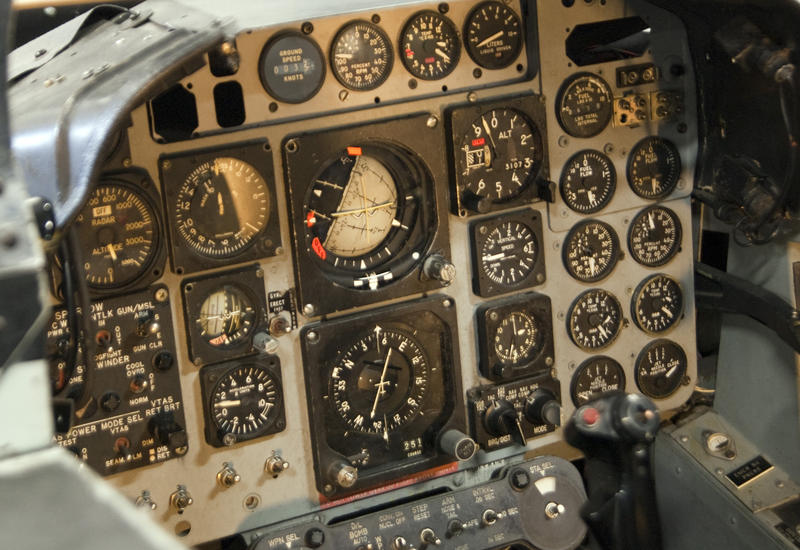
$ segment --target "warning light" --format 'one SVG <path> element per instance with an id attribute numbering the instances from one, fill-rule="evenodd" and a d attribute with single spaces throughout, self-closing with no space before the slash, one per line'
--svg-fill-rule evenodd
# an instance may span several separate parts
<path id="1" fill-rule="evenodd" d="M 348 146 L 347 149 L 347 154 L 350 156 L 358 156 L 362 155 L 362 151 L 361 147 L 356 147 Z"/>
<path id="2" fill-rule="evenodd" d="M 485 143 L 485 138 L 478 138 L 480 139 L 476 139 L 472 140 L 471 145 L 474 147 L 483 146 Z"/>

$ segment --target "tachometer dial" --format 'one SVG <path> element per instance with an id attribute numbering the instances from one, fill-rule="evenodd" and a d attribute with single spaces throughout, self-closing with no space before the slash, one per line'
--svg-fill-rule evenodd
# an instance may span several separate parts
<path id="1" fill-rule="evenodd" d="M 434 11 L 424 11 L 413 16 L 403 29 L 400 48 L 403 63 L 408 71 L 416 77 L 425 80 L 438 80 L 448 75 L 455 69 L 460 57 L 460 43 L 456 28 L 448 18 Z"/>
<path id="2" fill-rule="evenodd" d="M 628 246 L 632 257 L 639 263 L 648 267 L 657 267 L 665 264 L 674 257 L 680 247 L 682 232 L 680 220 L 672 210 L 662 206 L 651 206 L 638 213 L 631 223 L 628 238 Z"/>
<path id="3" fill-rule="evenodd" d="M 199 317 L 195 321 L 198 326 L 199 334 L 211 346 L 223 348 L 238 344 L 246 338 L 252 329 L 256 313 L 254 305 L 246 293 L 235 285 L 227 284 L 207 295 L 200 308 Z"/>
<path id="4" fill-rule="evenodd" d="M 393 53 L 390 41 L 384 31 L 374 24 L 364 21 L 354 21 L 344 26 L 337 34 L 334 40 L 331 54 L 333 74 L 341 84 L 350 89 L 360 91 L 365 91 L 375 89 L 383 83 L 390 73 L 393 62 Z"/>
<path id="5" fill-rule="evenodd" d="M 566 133 L 574 137 L 585 138 L 595 136 L 605 129 L 611 119 L 613 112 L 613 98 L 611 90 L 605 80 L 598 76 L 590 73 L 579 73 L 569 78 L 561 87 L 556 100 L 556 109 L 558 121 Z"/>
<path id="6" fill-rule="evenodd" d="M 635 290 L 631 306 L 631 311 L 634 321 L 639 328 L 651 334 L 663 333 L 671 328 L 680 320 L 683 310 L 683 296 L 681 288 L 677 281 L 664 274 L 656 274 L 642 281 Z"/>
<path id="7" fill-rule="evenodd" d="M 667 397 L 676 391 L 682 383 L 687 370 L 687 358 L 685 352 L 678 344 L 666 339 L 660 339 L 649 343 L 640 353 L 636 361 L 635 372 L 637 386 L 646 395 L 652 398 L 659 399 Z"/>
<path id="8" fill-rule="evenodd" d="M 501 69 L 511 65 L 517 58 L 522 48 L 521 22 L 518 15 L 503 3 L 495 1 L 489 1 L 478 4 L 468 16 L 464 31 L 466 47 L 469 55 L 476 64 L 489 70 Z"/>
<path id="9" fill-rule="evenodd" d="M 573 376 L 571 386 L 571 396 L 575 406 L 579 407 L 594 398 L 607 392 L 625 389 L 625 374 L 621 365 L 612 358 L 604 356 L 596 356 L 586 360 L 577 368 Z"/>
<path id="10" fill-rule="evenodd" d="M 627 173 L 628 181 L 634 193 L 645 199 L 658 199 L 669 195 L 677 185 L 681 170 L 681 162 L 678 150 L 672 142 L 660 137 L 651 136 L 644 139 L 635 145 L 630 154 L 628 164 Z"/>
<path id="11" fill-rule="evenodd" d="M 622 308 L 616 297 L 609 292 L 599 289 L 591 289 L 578 296 L 570 307 L 568 318 L 568 327 L 570 336 L 574 343 L 583 350 L 590 351 L 604 348 L 613 342 L 619 334 L 622 327 Z"/>
<path id="12" fill-rule="evenodd" d="M 198 254 L 211 258 L 227 258 L 235 256 L 251 245 L 255 238 L 265 229 L 269 216 L 271 199 L 265 180 L 253 166 L 235 157 L 218 157 L 201 164 L 188 175 L 179 189 L 175 206 L 175 222 L 178 234 L 185 244 Z"/>
<path id="13" fill-rule="evenodd" d="M 137 280 L 147 271 L 153 261 L 158 249 L 159 230 L 154 208 L 143 194 L 126 185 L 118 183 L 101 183 L 91 194 L 85 206 L 77 215 L 76 224 L 79 240 L 87 251 L 82 268 L 89 287 L 97 289 L 119 288 Z"/>
<path id="14" fill-rule="evenodd" d="M 616 185 L 616 172 L 610 159 L 599 151 L 585 150 L 575 154 L 567 161 L 562 172 L 560 182 L 560 190 L 562 198 L 571 209 L 582 214 L 594 213 L 605 207 L 610 201 L 614 193 Z"/>
<path id="15" fill-rule="evenodd" d="M 618 259 L 619 249 L 618 237 L 611 226 L 604 222 L 593 220 L 588 220 L 579 223 L 571 229 L 566 238 L 563 247 L 563 261 L 568 272 L 575 278 L 584 282 L 595 282 L 604 278 L 612 271 Z"/>
<path id="16" fill-rule="evenodd" d="M 508 365 L 515 365 L 525 363 L 541 346 L 541 336 L 535 318 L 517 310 L 504 317 L 496 329 L 494 337 L 494 344 L 495 354 L 502 363 Z"/>

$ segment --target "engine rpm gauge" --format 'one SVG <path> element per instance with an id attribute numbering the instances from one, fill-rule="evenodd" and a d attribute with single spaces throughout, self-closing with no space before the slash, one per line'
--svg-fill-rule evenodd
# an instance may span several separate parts
<path id="1" fill-rule="evenodd" d="M 247 294 L 234 285 L 226 284 L 207 295 L 200 306 L 199 315 L 195 321 L 198 326 L 200 336 L 212 347 L 225 348 L 242 342 L 248 335 L 252 329 L 256 313 L 254 304 Z"/>
<path id="2" fill-rule="evenodd" d="M 678 150 L 672 142 L 660 137 L 650 136 L 637 143 L 630 152 L 627 170 L 628 181 L 634 193 L 645 199 L 658 199 L 669 195 L 677 185 L 681 170 L 681 162 Z"/>
<path id="3" fill-rule="evenodd" d="M 393 62 L 393 52 L 389 38 L 378 26 L 366 21 L 355 21 L 345 25 L 337 34 L 334 40 L 331 54 L 333 74 L 341 84 L 350 89 L 358 91 L 365 91 L 375 89 L 383 83 L 390 73 Z"/>
<path id="4" fill-rule="evenodd" d="M 573 376 L 571 386 L 571 396 L 575 406 L 579 407 L 594 398 L 607 392 L 625 389 L 625 375 L 622 366 L 612 358 L 604 356 L 596 356 L 586 360 L 577 368 Z"/>
<path id="5" fill-rule="evenodd" d="M 590 73 L 579 73 L 569 78 L 562 86 L 557 96 L 556 103 L 556 110 L 558 121 L 566 133 L 574 137 L 583 138 L 595 136 L 605 129 L 611 119 L 613 112 L 613 98 L 611 90 L 605 80 L 598 76 Z"/>
<path id="6" fill-rule="evenodd" d="M 612 227 L 606 223 L 596 220 L 586 220 L 575 225 L 568 234 L 563 245 L 563 261 L 568 272 L 576 279 L 585 282 L 593 282 L 601 280 L 612 271 L 618 259 L 619 249 L 619 243 L 618 238 Z"/>
<path id="7" fill-rule="evenodd" d="M 505 68 L 513 63 L 517 58 L 522 48 L 521 22 L 518 15 L 503 3 L 495 1 L 489 1 L 478 4 L 468 16 L 464 32 L 467 51 L 474 62 L 482 67 L 492 70 Z"/>
<path id="8" fill-rule="evenodd" d="M 424 11 L 413 16 L 403 29 L 400 47 L 403 64 L 410 73 L 416 77 L 425 80 L 438 80 L 448 75 L 455 69 L 460 57 L 460 43 L 456 28 L 449 19 L 435 11 Z"/>
<path id="9" fill-rule="evenodd" d="M 577 346 L 586 351 L 591 351 L 608 346 L 619 334 L 622 327 L 622 308 L 616 297 L 609 292 L 599 289 L 591 289 L 578 296 L 570 307 L 568 318 L 568 326 L 570 337 Z"/>
<path id="10" fill-rule="evenodd" d="M 97 289 L 119 288 L 137 280 L 147 271 L 157 252 L 159 231 L 154 209 L 144 195 L 125 185 L 117 183 L 104 183 L 95 188 L 83 209 L 77 214 L 76 225 L 79 240 L 88 251 L 81 266 L 88 286 Z"/>
<path id="11" fill-rule="evenodd" d="M 605 207 L 610 201 L 614 193 L 616 185 L 616 172 L 610 159 L 602 153 L 592 150 L 585 150 L 575 154 L 567 161 L 562 172 L 560 182 L 560 190 L 562 198 L 571 209 L 582 214 L 594 213 Z"/>
<path id="12" fill-rule="evenodd" d="M 632 257 L 639 263 L 648 267 L 657 267 L 665 264 L 674 257 L 680 247 L 682 232 L 681 223 L 674 211 L 662 206 L 651 206 L 638 213 L 631 223 L 628 238 L 628 246 Z"/>
<path id="13" fill-rule="evenodd" d="M 644 331 L 651 334 L 663 333 L 671 328 L 680 320 L 683 310 L 683 296 L 681 288 L 677 281 L 664 274 L 657 274 L 647 278 L 639 284 L 634 292 L 631 307 L 631 311 L 635 324 Z"/>
<path id="14" fill-rule="evenodd" d="M 660 399 L 667 397 L 676 391 L 683 382 L 687 369 L 687 358 L 685 352 L 678 344 L 666 339 L 651 341 L 640 353 L 636 361 L 635 370 L 636 384 L 643 393 L 651 398 Z"/>

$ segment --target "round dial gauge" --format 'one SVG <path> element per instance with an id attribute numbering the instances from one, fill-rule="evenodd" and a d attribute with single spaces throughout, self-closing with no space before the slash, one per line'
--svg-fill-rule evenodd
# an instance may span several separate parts
<path id="1" fill-rule="evenodd" d="M 591 289 L 578 296 L 572 304 L 569 311 L 568 326 L 570 337 L 577 346 L 586 351 L 596 350 L 607 346 L 618 336 L 622 327 L 622 308 L 616 297 L 609 292 L 599 289 Z"/>
<path id="2" fill-rule="evenodd" d="M 388 442 L 390 433 L 400 429 L 418 415 L 427 394 L 430 367 L 422 347 L 414 337 L 400 330 L 376 325 L 375 329 L 349 346 L 333 369 L 329 383 L 329 394 L 335 409 L 344 423 L 352 430 L 362 433 L 378 434 Z"/>
<path id="3" fill-rule="evenodd" d="M 679 217 L 671 210 L 662 206 L 653 206 L 645 209 L 637 214 L 631 224 L 628 236 L 628 246 L 632 256 L 638 263 L 650 267 L 662 266 L 674 257 L 680 247 L 682 232 Z"/>
<path id="4" fill-rule="evenodd" d="M 650 342 L 640 353 L 636 361 L 635 372 L 637 386 L 646 395 L 652 398 L 659 399 L 667 397 L 676 391 L 682 383 L 687 369 L 687 358 L 683 349 L 677 344 L 669 340 L 661 339 Z"/>
<path id="5" fill-rule="evenodd" d="M 325 64 L 322 52 L 312 39 L 300 33 L 286 32 L 272 39 L 264 48 L 259 63 L 259 72 L 262 83 L 269 94 L 276 99 L 288 103 L 298 103 L 306 101 L 315 95 L 321 87 L 325 77 Z"/>
<path id="6" fill-rule="evenodd" d="M 480 4 L 470 12 L 466 22 L 464 34 L 467 51 L 474 62 L 482 67 L 492 70 L 505 68 L 512 64 L 517 58 L 522 48 L 521 22 L 519 16 L 511 9 L 501 2 L 489 1 Z"/>
<path id="7" fill-rule="evenodd" d="M 611 119 L 613 112 L 613 98 L 611 90 L 605 80 L 598 76 L 590 73 L 579 73 L 569 78 L 562 86 L 556 98 L 557 117 L 561 126 L 566 133 L 574 137 L 585 138 L 595 136 L 605 129 Z"/>
<path id="8" fill-rule="evenodd" d="M 636 287 L 632 302 L 632 314 L 634 321 L 639 328 L 646 332 L 653 334 L 665 332 L 676 324 L 680 320 L 683 309 L 683 295 L 680 285 L 672 278 L 663 274 L 656 274 L 646 279 Z"/>
<path id="9" fill-rule="evenodd" d="M 82 267 L 88 286 L 97 289 L 109 289 L 125 286 L 140 278 L 149 268 L 157 252 L 159 230 L 154 209 L 143 195 L 122 184 L 100 184 L 91 194 L 85 206 L 77 215 L 76 224 L 79 241 L 87 250 Z"/>
<path id="10" fill-rule="evenodd" d="M 471 123 L 471 131 L 462 137 L 462 182 L 464 186 L 463 196 L 465 205 L 473 210 L 481 211 L 478 201 L 503 202 L 512 199 L 521 193 L 538 173 L 542 165 L 543 156 L 542 139 L 538 127 L 527 119 L 520 111 L 510 109 L 493 109 L 484 113 Z"/>
<path id="11" fill-rule="evenodd" d="M 655 199 L 662 198 L 670 194 L 678 183 L 681 170 L 681 163 L 679 153 L 675 145 L 664 138 L 651 136 L 644 139 L 635 145 L 630 154 L 628 163 L 627 172 L 628 181 L 634 193 L 646 199 Z"/>
<path id="12" fill-rule="evenodd" d="M 347 24 L 338 32 L 333 42 L 332 53 L 332 67 L 334 75 L 341 84 L 350 89 L 360 91 L 365 91 L 374 89 L 381 85 L 389 75 L 393 62 L 393 54 L 390 40 L 382 29 L 371 23 L 364 21 L 356 21 Z"/>
<path id="13" fill-rule="evenodd" d="M 457 65 L 460 55 L 460 44 L 456 28 L 449 19 L 435 11 L 425 11 L 413 16 L 403 29 L 401 43 L 401 57 L 406 68 L 415 77 L 425 80 L 435 80 L 443 78 L 451 73 Z"/>
<path id="14" fill-rule="evenodd" d="M 517 221 L 505 221 L 491 230 L 483 243 L 479 258 L 480 267 L 483 273 L 496 284 L 504 286 L 513 287 L 526 279 L 534 268 L 539 251 L 539 247 L 535 235 L 529 226 Z"/>
<path id="15" fill-rule="evenodd" d="M 610 159 L 602 153 L 592 150 L 586 150 L 577 153 L 567 161 L 562 172 L 560 182 L 560 190 L 562 198 L 571 209 L 582 214 L 594 213 L 602 209 L 611 201 L 616 185 L 616 172 Z"/>
<path id="16" fill-rule="evenodd" d="M 209 344 L 214 347 L 227 348 L 238 344 L 245 340 L 251 331 L 256 313 L 253 302 L 246 293 L 234 285 L 227 284 L 209 294 L 204 300 L 200 308 L 199 315 L 195 321 L 198 326 L 200 336 Z"/>
<path id="17" fill-rule="evenodd" d="M 540 332 L 534 318 L 522 312 L 512 312 L 504 317 L 496 329 L 494 337 L 494 346 L 495 354 L 503 365 L 518 365 L 529 359 L 540 346 Z"/>
<path id="18" fill-rule="evenodd" d="M 275 421 L 280 408 L 281 393 L 279 381 L 266 368 L 249 364 L 235 367 L 223 374 L 211 392 L 211 416 L 224 441 L 248 440 L 258 436 L 270 428 Z M 224 438 L 228 434 L 235 437 Z"/>
<path id="19" fill-rule="evenodd" d="M 200 255 L 212 258 L 228 258 L 234 256 L 250 246 L 266 226 L 269 217 L 270 197 L 266 182 L 254 167 L 238 158 L 230 157 L 219 157 L 200 165 L 191 172 L 180 187 L 175 207 L 175 222 L 178 234 L 191 249 Z"/>
<path id="20" fill-rule="evenodd" d="M 618 259 L 619 247 L 618 238 L 612 227 L 604 222 L 593 220 L 588 220 L 579 223 L 571 229 L 566 238 L 563 248 L 563 261 L 568 272 L 575 278 L 584 282 L 595 282 L 607 276 L 613 269 Z"/>
<path id="21" fill-rule="evenodd" d="M 598 356 L 587 359 L 576 370 L 571 383 L 571 392 L 573 403 L 579 407 L 594 398 L 607 392 L 625 389 L 625 375 L 622 366 L 614 359 L 604 356 Z"/>

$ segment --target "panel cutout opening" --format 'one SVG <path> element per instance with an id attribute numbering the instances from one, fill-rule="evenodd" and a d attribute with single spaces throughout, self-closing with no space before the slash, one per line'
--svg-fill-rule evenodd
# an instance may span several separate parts
<path id="1" fill-rule="evenodd" d="M 156 136 L 167 142 L 174 142 L 189 139 L 198 126 L 198 116 L 195 95 L 180 84 L 176 84 L 151 101 L 151 107 L 153 130 Z"/>
<path id="2" fill-rule="evenodd" d="M 640 16 L 629 17 L 576 26 L 570 34 L 565 43 L 567 56 L 578 66 L 583 66 L 612 61 L 641 57 L 647 50 L 650 44 L 651 28 Z"/>
<path id="3" fill-rule="evenodd" d="M 242 87 L 237 81 L 228 81 L 215 85 L 213 92 L 217 122 L 221 127 L 226 128 L 240 125 L 244 123 L 245 119 L 245 112 Z"/>

